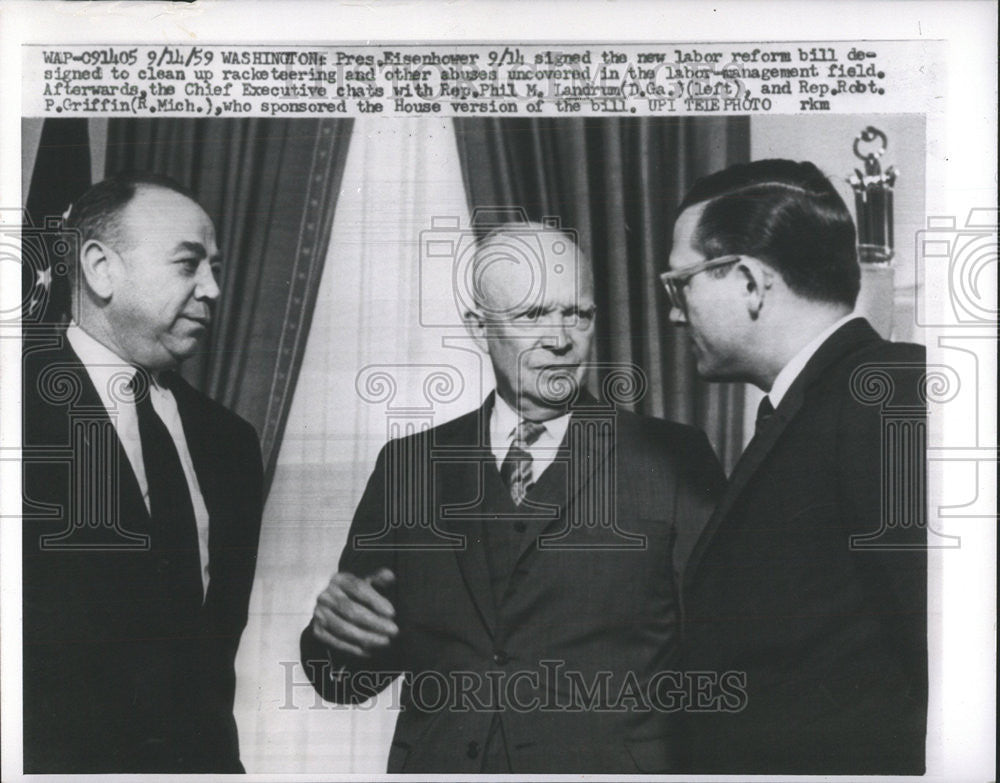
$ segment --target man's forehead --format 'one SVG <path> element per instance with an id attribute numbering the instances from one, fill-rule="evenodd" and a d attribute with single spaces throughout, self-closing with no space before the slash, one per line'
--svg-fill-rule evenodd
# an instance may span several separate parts
<path id="1" fill-rule="evenodd" d="M 175 223 L 180 220 L 190 221 L 194 223 L 206 223 L 211 226 L 211 221 L 204 209 L 196 201 L 184 194 L 156 185 L 141 185 L 136 190 L 135 194 L 123 210 L 123 217 L 127 220 L 131 218 L 167 223 Z"/>
<path id="2" fill-rule="evenodd" d="M 706 203 L 702 201 L 687 208 L 677 217 L 674 227 L 672 248 L 670 256 L 670 268 L 677 269 L 699 262 L 703 260 L 702 254 L 693 247 L 693 243 Z"/>
<path id="3" fill-rule="evenodd" d="M 196 201 L 185 195 L 156 185 L 139 187 L 134 196 L 121 212 L 121 224 L 134 240 L 152 239 L 197 242 L 207 246 L 208 254 L 214 254 L 215 233 L 213 223 L 205 211 Z"/>
<path id="4" fill-rule="evenodd" d="M 551 301 L 573 300 L 580 294 L 586 294 L 591 288 L 591 276 L 587 260 L 573 240 L 561 231 L 512 231 L 491 236 L 481 247 L 476 261 L 478 284 L 481 292 L 494 302 L 529 302 L 538 305 Z"/>
<path id="5" fill-rule="evenodd" d="M 557 229 L 537 229 L 527 226 L 523 228 L 513 228 L 498 230 L 483 240 L 480 251 L 494 254 L 504 253 L 536 262 L 556 263 L 570 259 L 577 259 L 580 254 L 579 248 L 571 236 Z"/>

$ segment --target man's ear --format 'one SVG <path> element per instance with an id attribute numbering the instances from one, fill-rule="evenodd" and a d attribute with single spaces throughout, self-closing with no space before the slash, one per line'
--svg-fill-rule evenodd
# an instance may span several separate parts
<path id="1" fill-rule="evenodd" d="M 111 298 L 114 289 L 111 265 L 119 259 L 115 251 L 95 238 L 86 242 L 80 252 L 80 272 L 88 288 L 100 299 L 107 300 Z"/>
<path id="2" fill-rule="evenodd" d="M 470 309 L 465 312 L 463 319 L 466 328 L 476 344 L 484 353 L 489 353 L 489 345 L 486 320 L 482 314 Z"/>
<path id="3" fill-rule="evenodd" d="M 743 289 L 744 300 L 751 319 L 755 320 L 759 317 L 760 313 L 773 289 L 775 273 L 770 266 L 752 256 L 742 256 L 736 271 Z"/>

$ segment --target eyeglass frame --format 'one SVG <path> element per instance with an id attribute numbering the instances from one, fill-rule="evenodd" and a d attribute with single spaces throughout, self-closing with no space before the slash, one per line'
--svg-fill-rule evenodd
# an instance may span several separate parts
<path id="1" fill-rule="evenodd" d="M 681 269 L 662 272 L 659 276 L 668 296 L 671 306 L 686 314 L 687 309 L 683 289 L 690 279 L 699 273 L 740 261 L 742 256 L 738 254 L 728 254 L 703 261 Z"/>

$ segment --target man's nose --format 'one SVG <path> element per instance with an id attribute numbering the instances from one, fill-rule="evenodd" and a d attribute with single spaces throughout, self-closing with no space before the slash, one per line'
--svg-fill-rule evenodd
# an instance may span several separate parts
<path id="1" fill-rule="evenodd" d="M 549 350 L 560 351 L 568 350 L 573 344 L 572 327 L 567 325 L 564 319 L 555 319 L 552 323 L 543 326 L 542 345 Z"/>
<path id="2" fill-rule="evenodd" d="M 206 262 L 202 262 L 199 266 L 195 295 L 197 299 L 206 299 L 212 301 L 216 300 L 220 294 L 220 289 L 212 265 Z"/>

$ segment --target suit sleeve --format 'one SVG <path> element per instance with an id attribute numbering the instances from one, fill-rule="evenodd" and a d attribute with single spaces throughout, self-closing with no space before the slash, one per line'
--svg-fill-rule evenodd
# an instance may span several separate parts
<path id="1" fill-rule="evenodd" d="M 866 401 L 853 392 L 846 397 L 839 421 L 838 446 L 839 495 L 847 506 L 843 521 L 851 538 L 849 544 L 858 569 L 869 586 L 873 606 L 891 635 L 894 649 L 911 678 L 917 698 L 925 698 L 927 683 L 927 634 L 926 423 L 926 409 L 919 389 L 923 381 L 924 353 L 915 346 L 901 346 L 891 361 L 869 363 L 882 368 L 882 378 L 888 380 L 889 396 L 880 402 Z"/>
<path id="2" fill-rule="evenodd" d="M 397 675 L 397 643 L 369 658 L 362 658 L 329 647 L 314 637 L 311 621 L 300 636 L 300 651 L 302 664 L 315 689 L 325 700 L 343 704 L 359 704 L 385 689 Z M 387 467 L 391 462 L 394 445 L 390 443 L 382 449 L 355 514 L 337 569 L 362 578 L 383 567 L 394 569 L 395 560 L 392 550 L 383 547 L 393 541 L 393 530 L 389 527 L 385 504 Z M 397 589 L 395 583 L 384 594 L 397 607 Z M 380 548 L 365 547 L 365 541 L 378 543 Z"/>

